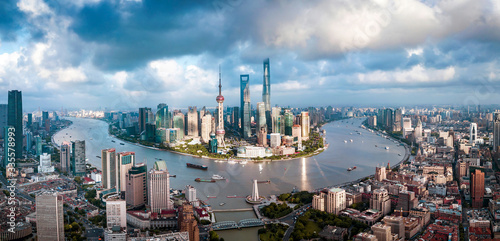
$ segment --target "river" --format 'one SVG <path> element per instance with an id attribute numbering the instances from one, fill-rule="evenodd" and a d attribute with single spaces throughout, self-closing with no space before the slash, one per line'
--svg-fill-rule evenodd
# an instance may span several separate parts
<path id="1" fill-rule="evenodd" d="M 251 207 L 241 198 L 226 198 L 233 195 L 243 197 L 252 193 L 252 179 L 265 180 L 270 180 L 271 184 L 259 184 L 259 194 L 266 196 L 289 192 L 295 187 L 299 190 L 310 190 L 356 180 L 365 176 L 374 174 L 376 165 L 387 165 L 388 161 L 396 165 L 405 155 L 404 147 L 393 141 L 386 139 L 359 127 L 364 119 L 353 119 L 332 122 L 322 126 L 326 133 L 326 140 L 329 144 L 329 148 L 317 156 L 292 160 L 258 163 L 249 163 L 245 165 L 228 163 L 176 154 L 166 151 L 157 150 L 127 143 L 108 135 L 108 124 L 103 121 L 93 119 L 73 118 L 66 118 L 74 122 L 71 126 L 58 132 L 53 139 L 59 146 L 63 141 L 86 140 L 86 155 L 89 163 L 99 168 L 101 167 L 101 159 L 95 156 L 101 156 L 101 149 L 116 148 L 117 152 L 131 151 L 136 153 L 136 162 L 147 162 L 148 169 L 152 167 L 157 158 L 165 160 L 170 173 L 178 177 L 171 179 L 171 188 L 182 189 L 188 184 L 194 186 L 197 190 L 197 197 L 208 202 L 214 210 L 225 209 L 247 208 Z M 228 180 L 215 183 L 198 183 L 194 181 L 195 177 L 209 178 L 215 173 L 224 176 Z M 218 213 L 216 217 L 217 221 L 231 220 L 238 221 L 252 215 L 232 215 L 228 213 Z M 200 170 L 186 167 L 186 162 L 207 165 L 209 170 Z M 227 233 L 244 231 L 233 230 L 220 232 L 222 237 Z M 349 172 L 345 169 L 354 166 L 358 167 L 353 171 Z M 226 205 L 220 206 L 223 201 Z"/>

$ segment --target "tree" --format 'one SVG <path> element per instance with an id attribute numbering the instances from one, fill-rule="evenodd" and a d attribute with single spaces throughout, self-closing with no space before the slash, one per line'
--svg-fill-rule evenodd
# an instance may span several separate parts
<path id="1" fill-rule="evenodd" d="M 83 182 L 82 178 L 78 176 L 74 178 L 74 181 L 79 184 L 81 185 Z"/>

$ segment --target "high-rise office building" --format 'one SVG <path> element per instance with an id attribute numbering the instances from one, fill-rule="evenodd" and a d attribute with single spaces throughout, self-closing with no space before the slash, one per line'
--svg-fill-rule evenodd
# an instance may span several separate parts
<path id="1" fill-rule="evenodd" d="M 221 87 L 222 89 L 221 81 L 221 77 L 220 66 L 219 68 L 219 94 L 216 98 L 217 104 L 218 102 L 217 115 L 217 124 L 216 135 L 218 146 L 223 147 L 225 147 L 225 139 L 224 120 L 224 108 L 223 106 L 224 98 L 221 93 Z"/>
<path id="2" fill-rule="evenodd" d="M 108 189 L 116 188 L 116 190 L 118 190 L 117 185 L 117 166 L 118 166 L 116 162 L 116 151 L 113 147 L 109 149 L 104 149 L 101 151 L 102 171 L 102 182 L 103 188 Z"/>
<path id="3" fill-rule="evenodd" d="M 382 180 L 386 179 L 386 169 L 383 165 L 382 167 L 376 167 L 375 179 L 378 181 L 384 181 Z"/>
<path id="4" fill-rule="evenodd" d="M 47 173 L 54 172 L 54 166 L 51 165 L 51 155 L 46 153 L 44 153 L 40 156 L 40 160 L 38 170 L 39 173 Z"/>
<path id="5" fill-rule="evenodd" d="M 199 136 L 198 129 L 198 116 L 197 107 L 195 106 L 190 106 L 188 107 L 187 120 L 187 135 L 192 138 L 194 137 L 198 137 Z"/>
<path id="6" fill-rule="evenodd" d="M 166 161 L 156 161 L 153 168 L 149 171 L 149 179 L 148 177 L 149 187 L 149 197 L 148 199 L 151 211 L 159 213 L 163 210 L 170 210 L 173 208 L 170 199 L 170 192 L 169 173 L 167 169 Z"/>
<path id="7" fill-rule="evenodd" d="M 402 110 L 398 108 L 394 112 L 394 117 L 392 127 L 392 131 L 397 132 L 401 131 L 402 127 Z"/>
<path id="8" fill-rule="evenodd" d="M 472 208 L 479 208 L 483 207 L 483 202 L 485 189 L 484 185 L 485 181 L 484 177 L 485 177 L 484 173 L 480 170 L 476 168 L 475 172 L 471 173 L 470 184 L 470 188 L 471 200 Z"/>
<path id="9" fill-rule="evenodd" d="M 402 118 L 402 125 L 403 129 L 410 129 L 412 124 L 411 123 L 411 118 L 405 117 L 406 118 Z"/>
<path id="10" fill-rule="evenodd" d="M 70 171 L 71 155 L 71 147 L 70 143 L 66 142 L 63 142 L 61 146 L 60 155 L 60 160 L 61 168 L 62 172 L 68 172 Z"/>
<path id="11" fill-rule="evenodd" d="M 143 108 L 139 108 L 139 116 L 138 120 L 139 128 L 139 133 L 141 133 L 146 130 L 146 124 L 153 120 L 148 119 L 150 118 L 151 108 L 145 107 Z"/>
<path id="12" fill-rule="evenodd" d="M 0 104 L 0 130 L 3 130 L 1 131 L 0 132 L 0 137 L 2 140 L 5 136 L 3 131 L 6 126 L 7 128 L 8 122 L 8 105 L 6 104 Z"/>
<path id="13" fill-rule="evenodd" d="M 384 127 L 387 129 L 392 130 L 394 119 L 393 110 L 388 108 L 386 109 L 384 109 L 384 122 L 385 120 Z"/>
<path id="14" fill-rule="evenodd" d="M 44 122 L 49 119 L 49 112 L 47 111 L 42 111 L 42 123 L 46 123 Z"/>
<path id="15" fill-rule="evenodd" d="M 470 126 L 470 134 L 469 143 L 473 145 L 475 144 L 477 137 L 477 123 L 471 123 Z"/>
<path id="16" fill-rule="evenodd" d="M 499 145 L 500 147 L 500 113 L 494 113 L 494 117 L 493 121 L 494 124 L 493 129 L 494 127 L 493 136 L 493 149 L 496 153 L 498 150 Z"/>
<path id="17" fill-rule="evenodd" d="M 31 128 L 32 126 L 33 120 L 32 113 L 28 113 L 27 116 L 27 121 L 26 126 L 27 128 Z"/>
<path id="18" fill-rule="evenodd" d="M 135 207 L 139 207 L 147 204 L 147 165 L 144 163 L 140 163 L 135 165 L 130 169 L 126 175 L 126 179 L 127 185 L 125 195 L 126 202 L 128 206 Z"/>
<path id="19" fill-rule="evenodd" d="M 135 162 L 135 153 L 133 152 L 120 152 L 122 153 L 118 153 L 117 158 L 117 188 L 117 192 L 125 192 L 126 190 L 127 181 L 126 176 L 129 170 L 131 169 Z"/>
<path id="20" fill-rule="evenodd" d="M 201 119 L 201 137 L 203 142 L 208 143 L 210 140 L 210 134 L 212 133 L 212 129 L 211 125 L 212 123 L 212 115 L 211 117 L 210 113 L 206 113 Z"/>
<path id="21" fill-rule="evenodd" d="M 171 128 L 171 124 L 170 115 L 168 108 L 168 105 L 162 103 L 158 105 L 158 109 L 156 113 L 156 128 Z"/>
<path id="22" fill-rule="evenodd" d="M 326 195 L 324 192 L 320 192 L 318 195 L 314 195 L 313 197 L 312 204 L 312 208 L 316 210 L 323 211 L 325 211 L 325 205 Z"/>
<path id="23" fill-rule="evenodd" d="M 336 188 L 331 188 L 333 189 L 329 189 L 326 197 L 325 206 L 325 211 L 328 213 L 333 213 L 337 215 L 343 210 L 346 208 L 346 194 L 344 189 Z"/>
<path id="24" fill-rule="evenodd" d="M 240 90 L 241 112 L 240 114 L 241 118 L 241 124 L 242 136 L 245 138 L 249 138 L 251 135 L 251 124 L 250 126 L 251 117 L 250 94 L 250 90 L 249 75 L 240 75 Z"/>
<path id="25" fill-rule="evenodd" d="M 270 94 L 271 90 L 270 77 L 270 67 L 269 58 L 268 58 L 263 61 L 263 69 L 264 73 L 263 80 L 263 91 L 262 95 L 263 101 L 265 105 L 265 111 L 271 111 Z"/>
<path id="26" fill-rule="evenodd" d="M 182 140 L 184 139 L 185 127 L 185 115 L 179 112 L 173 116 L 173 128 L 178 128 L 179 130 L 177 134 L 178 136 L 178 140 Z"/>
<path id="27" fill-rule="evenodd" d="M 270 146 L 271 148 L 275 148 L 281 146 L 281 137 L 280 133 L 271 133 L 270 136 Z"/>
<path id="28" fill-rule="evenodd" d="M 414 136 L 416 140 L 422 137 L 422 133 L 423 129 L 421 120 L 419 118 L 416 126 L 414 130 Z"/>
<path id="29" fill-rule="evenodd" d="M 261 127 L 257 134 L 257 144 L 260 146 L 267 147 L 267 126 L 263 127 Z"/>
<path id="30" fill-rule="evenodd" d="M 268 131 L 273 132 L 272 128 L 271 107 L 270 97 L 271 93 L 270 72 L 270 65 L 269 58 L 266 58 L 263 62 L 263 74 L 264 72 L 263 79 L 263 88 L 262 97 L 263 101 L 265 104 L 265 113 Z"/>
<path id="31" fill-rule="evenodd" d="M 126 228 L 127 221 L 126 218 L 126 201 L 118 198 L 119 197 L 113 196 L 115 197 L 108 198 L 106 201 L 106 212 L 107 228 L 109 229 L 118 226 L 122 228 Z"/>
<path id="32" fill-rule="evenodd" d="M 237 130 L 239 128 L 240 110 L 240 108 L 236 106 L 234 108 L 233 106 L 232 117 L 232 122 L 233 128 L 234 126 Z"/>
<path id="33" fill-rule="evenodd" d="M 75 140 L 77 141 L 72 142 L 72 149 L 71 162 L 72 174 L 75 176 L 84 176 L 86 173 L 86 165 L 85 161 L 86 157 L 85 146 L 85 140 L 81 141 L 79 140 Z"/>
<path id="34" fill-rule="evenodd" d="M 292 130 L 294 123 L 294 117 L 293 113 L 290 112 L 290 110 L 285 110 L 284 116 L 285 126 L 284 124 L 285 130 L 285 135 L 292 136 Z"/>
<path id="35" fill-rule="evenodd" d="M 388 191 L 382 188 L 383 189 L 378 189 L 374 190 L 372 196 L 370 200 L 370 207 L 371 209 L 375 209 L 381 211 L 383 215 L 386 215 L 391 212 L 391 202 Z"/>
<path id="36" fill-rule="evenodd" d="M 374 235 L 376 236 L 378 241 L 392 241 L 391 228 L 391 226 L 386 225 L 379 222 L 378 222 L 371 227 L 371 231 L 372 230 Z"/>
<path id="37" fill-rule="evenodd" d="M 189 241 L 199 241 L 199 230 L 197 224 L 197 222 L 194 216 L 193 207 L 191 204 L 183 204 L 179 211 L 178 220 L 178 227 L 180 232 L 188 232 L 189 236 Z"/>
<path id="38" fill-rule="evenodd" d="M 185 188 L 185 196 L 187 201 L 191 203 L 197 201 L 196 193 L 196 189 L 192 186 L 191 185 L 187 185 Z"/>
<path id="39" fill-rule="evenodd" d="M 35 141 L 35 153 L 37 156 L 42 155 L 43 147 L 42 142 L 42 138 L 38 135 L 34 137 Z"/>
<path id="40" fill-rule="evenodd" d="M 8 111 L 7 124 L 13 128 L 15 147 L 14 145 L 15 158 L 17 159 L 22 158 L 23 150 L 23 120 L 22 97 L 22 92 L 17 90 L 12 90 L 8 92 Z M 3 139 L 8 141 L 8 138 Z"/>
<path id="41" fill-rule="evenodd" d="M 401 191 L 399 192 L 398 203 L 396 209 L 397 210 L 407 211 L 403 213 L 403 216 L 407 216 L 409 211 L 413 208 L 417 206 L 418 202 L 418 198 L 415 197 L 415 193 L 411 191 Z"/>
<path id="42" fill-rule="evenodd" d="M 64 222 L 63 197 L 57 194 L 57 192 L 46 192 L 41 194 L 36 197 L 36 216 L 37 236 L 38 240 L 45 240 L 64 241 Z"/>
<path id="43" fill-rule="evenodd" d="M 257 124 L 256 129 L 259 130 L 261 129 L 259 128 L 266 127 L 267 129 L 266 112 L 265 107 L 265 103 L 263 102 L 258 102 L 257 105 L 256 124 Z"/>
<path id="44" fill-rule="evenodd" d="M 271 129 L 272 133 L 281 133 L 281 117 L 282 119 L 281 112 L 281 108 L 279 107 L 272 107 L 271 112 L 272 125 Z"/>
<path id="45" fill-rule="evenodd" d="M 310 129 L 310 125 L 309 112 L 301 112 L 301 117 L 300 121 L 301 129 L 301 136 L 302 140 L 307 140 L 309 139 Z"/>
<path id="46" fill-rule="evenodd" d="M 31 151 L 33 146 L 33 135 L 31 131 L 27 130 L 26 131 L 26 152 L 30 153 L 31 155 Z"/>

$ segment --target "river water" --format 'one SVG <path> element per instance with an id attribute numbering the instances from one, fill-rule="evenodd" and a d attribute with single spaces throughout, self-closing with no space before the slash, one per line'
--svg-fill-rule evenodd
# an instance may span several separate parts
<path id="1" fill-rule="evenodd" d="M 197 197 L 202 200 L 206 200 L 215 210 L 249 208 L 243 198 L 226 198 L 233 195 L 244 197 L 252 193 L 252 180 L 270 180 L 271 184 L 259 184 L 259 194 L 265 196 L 289 192 L 295 187 L 299 190 L 310 190 L 355 180 L 373 174 L 377 165 L 385 165 L 389 162 L 395 164 L 402 160 L 405 154 L 404 147 L 393 141 L 381 137 L 359 127 L 364 119 L 353 119 L 332 122 L 322 126 L 326 133 L 326 140 L 330 147 L 319 155 L 311 157 L 285 161 L 266 162 L 262 163 L 232 164 L 177 154 L 166 151 L 157 150 L 127 143 L 108 135 L 108 124 L 103 121 L 93 119 L 73 118 L 66 118 L 74 122 L 69 128 L 62 130 L 55 135 L 53 139 L 59 146 L 63 141 L 86 140 L 86 154 L 89 163 L 99 168 L 101 167 L 101 149 L 116 148 L 117 152 L 131 151 L 136 153 L 136 162 L 146 162 L 149 169 L 158 158 L 166 161 L 169 172 L 177 176 L 171 179 L 171 188 L 182 189 L 188 184 L 194 186 L 197 190 Z M 250 212 L 243 212 L 231 213 L 225 212 L 216 214 L 217 221 L 233 220 L 237 222 L 242 219 L 256 217 Z M 224 176 L 228 180 L 215 183 L 198 183 L 194 181 L 195 177 L 209 178 L 215 173 Z M 209 166 L 207 171 L 186 167 L 186 162 Z M 248 231 L 232 230 L 220 232 L 222 237 L 236 233 L 240 234 Z M 347 167 L 358 166 L 354 171 L 348 172 Z M 256 240 L 248 236 L 249 240 Z M 223 201 L 226 205 L 220 206 Z M 384 149 L 389 146 L 389 150 Z"/>

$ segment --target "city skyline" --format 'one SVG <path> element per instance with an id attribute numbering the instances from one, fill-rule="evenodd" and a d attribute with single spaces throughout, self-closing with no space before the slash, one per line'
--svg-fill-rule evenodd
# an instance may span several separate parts
<path id="1" fill-rule="evenodd" d="M 387 1 L 366 2 L 362 1 L 321 1 L 306 3 L 295 1 L 289 3 L 256 1 L 249 3 L 241 1 L 189 2 L 121 1 L 117 2 L 93 1 L 63 2 L 35 0 L 5 1 L 1 22 L 0 33 L 1 39 L 0 56 L 1 99 L 7 90 L 16 89 L 23 91 L 27 110 L 34 110 L 39 107 L 53 109 L 93 108 L 128 109 L 155 103 L 167 103 L 172 106 L 202 106 L 212 102 L 213 94 L 217 92 L 217 67 L 221 64 L 225 86 L 225 105 L 238 106 L 239 75 L 250 74 L 252 93 L 262 93 L 262 60 L 269 58 L 272 63 L 272 103 L 282 106 L 361 105 L 368 103 L 376 105 L 405 104 L 491 104 L 500 100 L 498 93 L 498 30 L 500 26 L 500 4 L 493 1 L 440 2 L 411 0 L 397 4 Z"/>

